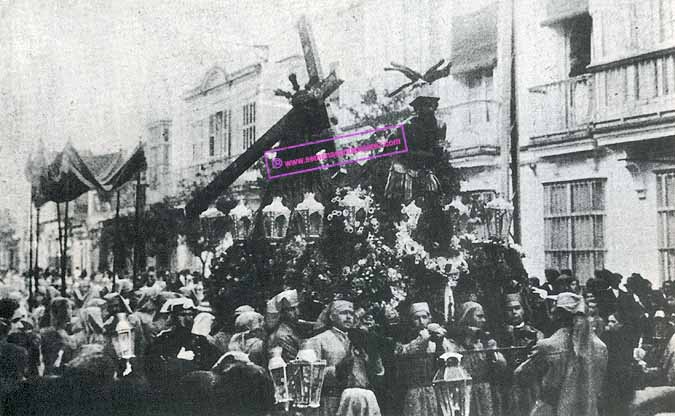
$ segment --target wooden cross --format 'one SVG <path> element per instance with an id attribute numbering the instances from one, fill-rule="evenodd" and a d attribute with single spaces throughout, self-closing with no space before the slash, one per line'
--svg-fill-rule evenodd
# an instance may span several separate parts
<path id="1" fill-rule="evenodd" d="M 332 128 L 335 121 L 325 100 L 340 87 L 343 81 L 338 79 L 333 70 L 327 77 L 322 78 L 322 73 L 317 52 L 309 23 L 303 15 L 298 24 L 298 28 L 309 80 L 304 90 L 297 88 L 291 99 L 292 109 L 271 127 L 243 153 L 214 178 L 205 188 L 197 192 L 191 201 L 186 204 L 185 211 L 187 217 L 194 219 L 205 210 L 241 175 L 263 156 L 264 152 L 272 148 L 279 142 L 288 137 L 296 137 L 308 131 L 312 134 L 318 134 Z M 297 85 L 294 73 L 290 78 L 293 83 Z"/>

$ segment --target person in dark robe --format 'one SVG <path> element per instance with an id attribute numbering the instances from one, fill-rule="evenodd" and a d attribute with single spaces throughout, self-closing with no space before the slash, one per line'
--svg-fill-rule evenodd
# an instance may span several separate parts
<path id="1" fill-rule="evenodd" d="M 557 296 L 555 312 L 555 320 L 559 328 L 551 337 L 538 341 L 531 357 L 517 368 L 514 375 L 517 381 L 524 385 L 540 382 L 540 391 L 530 416 L 575 416 L 579 415 L 598 416 L 598 405 L 606 372 L 608 355 L 606 346 L 593 332 L 586 314 L 586 308 L 582 297 L 572 293 L 562 293 Z"/>
<path id="2" fill-rule="evenodd" d="M 607 369 L 604 386 L 604 395 L 602 403 L 604 414 L 615 416 L 629 416 L 629 405 L 635 394 L 632 372 L 633 366 L 633 348 L 630 334 L 626 334 L 620 313 L 616 312 L 608 317 L 607 325 L 601 340 L 606 344 L 608 355 Z"/>
<path id="3" fill-rule="evenodd" d="M 186 298 L 179 298 L 175 299 L 169 299 L 162 309 L 166 309 L 171 314 L 171 322 L 169 328 L 157 334 L 154 340 L 149 344 L 145 353 L 145 366 L 148 379 L 151 384 L 166 394 L 170 394 L 175 385 L 175 381 L 189 372 L 196 370 L 194 361 L 195 354 L 192 348 L 192 337 L 191 330 L 196 309 L 192 301 Z"/>

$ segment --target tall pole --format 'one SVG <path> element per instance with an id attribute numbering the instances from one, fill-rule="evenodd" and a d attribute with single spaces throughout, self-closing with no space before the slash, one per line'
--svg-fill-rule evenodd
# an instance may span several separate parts
<path id="1" fill-rule="evenodd" d="M 62 262 L 63 255 L 63 241 L 61 223 L 61 214 L 60 203 L 56 202 L 57 212 L 57 226 L 58 230 L 59 248 L 59 260 L 58 264 L 59 272 L 61 275 L 62 273 L 63 260 Z"/>
<path id="2" fill-rule="evenodd" d="M 137 175 L 136 187 L 135 210 L 135 216 L 134 220 L 135 224 L 135 228 L 133 256 L 133 273 L 132 280 L 134 288 L 136 287 L 136 281 L 139 267 L 140 255 L 139 251 L 140 247 L 140 229 L 139 231 L 140 223 L 140 217 L 139 212 L 141 208 L 141 197 L 140 193 L 141 189 L 141 177 L 140 172 Z"/>
<path id="3" fill-rule="evenodd" d="M 29 210 L 29 250 L 28 273 L 28 283 L 29 299 L 33 297 L 33 287 L 32 283 L 34 270 L 33 269 L 33 187 L 31 187 L 31 194 Z"/>
<path id="4" fill-rule="evenodd" d="M 510 165 L 511 131 L 512 127 L 511 118 L 511 93 L 512 35 L 512 0 L 498 1 L 498 71 L 497 75 L 500 107 L 499 106 L 500 120 L 499 133 L 500 139 L 500 168 L 501 172 L 500 189 L 501 196 L 508 201 L 511 199 L 510 178 Z"/>
<path id="5" fill-rule="evenodd" d="M 113 250 L 113 287 L 115 284 L 116 276 L 119 270 L 119 260 L 120 230 L 119 218 L 120 206 L 120 193 L 119 188 L 116 193 L 116 203 L 115 226 L 115 238 Z"/>
<path id="6" fill-rule="evenodd" d="M 66 201 L 65 204 L 64 229 L 63 248 L 62 267 L 61 280 L 61 295 L 65 297 L 66 295 L 66 275 L 68 268 L 67 247 L 68 235 L 68 231 L 69 201 Z"/>
<path id="7" fill-rule="evenodd" d="M 510 103 L 510 112 L 511 128 L 510 133 L 511 155 L 511 188 L 513 192 L 512 203 L 514 208 L 513 215 L 513 237 L 515 242 L 520 244 L 522 238 L 521 234 L 520 179 L 520 152 L 517 105 L 516 72 L 516 55 L 515 32 L 514 26 L 515 18 L 515 8 L 512 2 L 514 0 L 508 0 L 511 4 L 511 13 L 510 17 L 511 25 L 510 37 L 511 41 L 510 88 L 511 86 Z"/>
<path id="8" fill-rule="evenodd" d="M 36 214 L 36 239 L 35 260 L 35 264 L 34 266 L 35 276 L 34 275 L 36 292 L 38 287 L 39 271 L 39 255 L 40 233 L 40 207 L 37 207 Z"/>

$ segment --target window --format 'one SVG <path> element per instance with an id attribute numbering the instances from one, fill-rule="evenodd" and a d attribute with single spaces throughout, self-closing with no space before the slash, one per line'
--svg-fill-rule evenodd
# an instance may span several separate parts
<path id="1" fill-rule="evenodd" d="M 256 136 L 255 128 L 256 112 L 256 107 L 255 103 L 250 103 L 243 106 L 243 149 L 247 149 L 249 147 L 255 142 Z"/>
<path id="2" fill-rule="evenodd" d="M 210 136 L 209 139 L 209 156 L 211 157 L 215 156 L 215 138 L 214 136 Z"/>
<path id="3" fill-rule="evenodd" d="M 569 77 L 575 77 L 587 73 L 586 67 L 591 63 L 592 21 L 590 15 L 585 14 L 568 20 L 565 29 L 568 59 L 567 60 Z"/>
<path id="4" fill-rule="evenodd" d="M 557 269 L 571 269 L 582 283 L 592 276 L 595 270 L 604 268 L 605 246 L 604 238 L 605 198 L 605 179 L 591 179 L 578 181 L 544 184 L 544 192 L 545 254 L 547 267 Z"/>
<path id="5" fill-rule="evenodd" d="M 222 112 L 222 125 L 223 123 L 222 132 L 221 143 L 223 155 L 227 157 L 231 157 L 231 138 L 232 134 L 231 127 L 231 111 L 227 110 Z"/>
<path id="6" fill-rule="evenodd" d="M 657 173 L 656 179 L 657 195 L 658 229 L 658 242 L 659 260 L 661 276 L 662 281 L 672 280 L 675 276 L 675 171 Z"/>

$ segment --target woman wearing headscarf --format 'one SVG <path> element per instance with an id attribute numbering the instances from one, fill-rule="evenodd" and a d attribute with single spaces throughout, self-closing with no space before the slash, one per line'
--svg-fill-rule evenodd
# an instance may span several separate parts
<path id="1" fill-rule="evenodd" d="M 451 351 L 462 354 L 462 366 L 468 371 L 472 378 L 472 391 L 470 416 L 486 416 L 499 415 L 501 411 L 501 401 L 498 386 L 491 383 L 501 378 L 501 373 L 507 368 L 507 362 L 501 353 L 484 351 L 497 348 L 497 342 L 484 331 L 487 321 L 482 305 L 473 301 L 462 303 L 458 311 L 456 332 L 451 341 Z"/>
<path id="2" fill-rule="evenodd" d="M 264 322 L 264 317 L 260 314 L 254 311 L 248 311 L 240 314 L 235 321 L 235 327 L 240 329 L 240 332 L 235 333 L 228 344 L 228 351 L 241 351 L 249 355 L 249 359 L 257 365 L 263 366 L 265 359 L 265 353 L 264 344 L 265 334 L 263 326 Z"/>
<path id="3" fill-rule="evenodd" d="M 538 399 L 532 412 L 531 416 L 572 416 L 579 415 L 598 416 L 598 402 L 608 361 L 607 347 L 593 332 L 590 321 L 586 318 L 586 308 L 582 297 L 565 291 L 557 296 L 554 318 L 559 328 L 552 336 L 538 342 L 531 357 L 515 370 L 515 378 L 524 383 L 540 382 L 541 387 Z"/>
<path id="4" fill-rule="evenodd" d="M 404 344 L 397 344 L 395 348 L 395 354 L 401 357 L 397 361 L 401 366 L 398 371 L 398 378 L 404 391 L 403 406 L 403 416 L 414 415 L 431 416 L 437 414 L 437 405 L 435 393 L 432 384 L 434 373 L 434 357 L 428 354 L 440 355 L 450 350 L 450 342 L 445 338 L 446 332 L 439 324 L 430 322 L 432 318 L 429 306 L 425 301 L 411 304 L 409 311 L 409 318 L 415 338 Z"/>
<path id="5" fill-rule="evenodd" d="M 69 333 L 69 329 L 71 321 L 72 306 L 69 300 L 61 297 L 57 297 L 50 302 L 50 318 L 51 324 L 48 328 L 43 328 L 40 333 L 42 340 L 42 352 L 45 362 L 45 375 L 50 375 L 61 374 L 62 366 L 73 358 L 76 345 Z"/>

